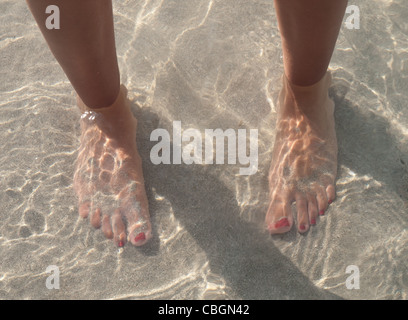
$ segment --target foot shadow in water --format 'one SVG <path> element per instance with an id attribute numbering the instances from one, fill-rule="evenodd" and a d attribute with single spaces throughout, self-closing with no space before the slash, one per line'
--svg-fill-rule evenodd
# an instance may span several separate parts
<path id="1" fill-rule="evenodd" d="M 375 114 L 368 108 L 360 107 L 345 98 L 350 89 L 350 85 L 345 80 L 337 80 L 337 82 L 330 90 L 330 96 L 334 101 L 336 106 L 335 110 L 336 130 L 338 142 L 338 166 L 343 165 L 349 168 L 361 176 L 367 175 L 380 182 L 390 190 L 398 195 L 405 203 L 408 208 L 408 149 L 396 136 L 391 133 L 391 126 L 388 120 Z"/>
<path id="2" fill-rule="evenodd" d="M 175 216 L 205 252 L 208 259 L 211 271 L 222 276 L 235 295 L 243 299 L 339 299 L 340 297 L 315 287 L 311 281 L 300 272 L 297 267 L 274 246 L 269 236 L 261 231 L 258 227 L 241 219 L 239 215 L 240 211 L 233 193 L 210 172 L 211 168 L 198 165 L 153 165 L 150 160 L 150 150 L 156 143 L 149 140 L 150 134 L 159 124 L 158 117 L 150 112 L 139 108 L 133 103 L 133 109 L 139 121 L 138 136 L 138 144 L 140 153 L 142 157 L 145 182 L 152 216 L 153 230 L 155 230 L 154 212 L 155 202 L 152 192 L 153 188 L 170 202 Z M 158 254 L 160 245 L 158 235 L 154 233 L 154 238 L 151 243 L 141 249 L 146 255 Z M 161 128 L 168 127 L 160 125 Z"/>

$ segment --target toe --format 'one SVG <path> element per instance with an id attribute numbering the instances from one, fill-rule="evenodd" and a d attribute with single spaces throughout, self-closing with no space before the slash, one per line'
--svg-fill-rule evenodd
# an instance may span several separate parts
<path id="1" fill-rule="evenodd" d="M 329 184 L 326 188 L 326 192 L 328 200 L 328 204 L 331 204 L 334 200 L 336 196 L 335 192 L 335 188 L 333 184 Z"/>
<path id="2" fill-rule="evenodd" d="M 111 239 L 113 238 L 113 234 L 111 222 L 110 216 L 109 216 L 105 214 L 102 219 L 102 231 L 104 234 L 106 238 Z"/>
<path id="3" fill-rule="evenodd" d="M 138 246 L 144 245 L 147 242 L 152 238 L 150 219 L 148 204 L 147 198 L 145 194 L 144 188 L 138 188 L 137 184 L 133 184 L 130 188 L 131 192 L 133 193 L 125 203 L 125 204 L 128 209 L 126 212 L 126 217 L 128 224 L 128 239 L 133 245 Z"/>
<path id="4" fill-rule="evenodd" d="M 268 231 L 272 234 L 279 234 L 287 232 L 290 230 L 293 224 L 293 218 L 291 210 L 290 203 L 288 202 L 271 202 L 267 212 L 265 221 L 267 226 Z"/>
<path id="5" fill-rule="evenodd" d="M 91 203 L 90 201 L 83 201 L 79 206 L 79 210 L 78 208 L 79 215 L 83 218 L 87 218 L 89 214 L 90 211 Z"/>
<path id="6" fill-rule="evenodd" d="M 307 197 L 308 203 L 308 211 L 309 221 L 311 225 L 315 225 L 317 220 L 318 212 L 318 207 L 315 195 L 310 194 L 309 193 Z"/>
<path id="7" fill-rule="evenodd" d="M 300 194 L 296 196 L 297 217 L 298 223 L 298 229 L 300 233 L 302 233 L 306 232 L 309 228 L 309 224 L 308 207 L 307 200 L 305 196 Z"/>
<path id="8" fill-rule="evenodd" d="M 114 214 L 112 217 L 112 224 L 113 236 L 114 242 L 117 246 L 122 247 L 125 245 L 126 239 L 126 231 L 125 227 L 120 210 L 121 209 L 116 209 Z"/>
<path id="9" fill-rule="evenodd" d="M 326 195 L 328 203 L 329 204 L 331 204 L 334 200 L 336 195 L 335 194 L 335 186 L 334 179 L 335 181 L 335 176 L 327 173 L 321 177 L 320 178 L 320 183 L 323 187 L 324 185 L 324 191 Z"/>
<path id="10" fill-rule="evenodd" d="M 151 239 L 152 235 L 151 230 L 151 226 L 150 222 L 149 217 L 148 207 L 144 201 L 140 205 L 136 202 L 132 202 L 133 204 L 132 208 L 127 216 L 128 220 L 131 224 L 128 229 L 128 233 L 129 235 L 128 239 L 133 245 L 138 246 L 143 245 Z"/>
<path id="11" fill-rule="evenodd" d="M 148 242 L 152 236 L 151 232 L 151 228 L 149 223 L 139 223 L 141 224 L 136 224 L 132 226 L 129 230 L 129 236 L 128 238 L 131 243 L 136 246 L 141 246 Z"/>
<path id="12" fill-rule="evenodd" d="M 101 227 L 101 209 L 99 208 L 97 208 L 92 214 L 90 218 L 90 221 L 92 226 L 97 229 Z"/>
<path id="13" fill-rule="evenodd" d="M 328 202 L 327 195 L 325 189 L 321 186 L 320 185 L 315 187 L 316 196 L 319 213 L 320 216 L 324 215 L 327 209 Z"/>

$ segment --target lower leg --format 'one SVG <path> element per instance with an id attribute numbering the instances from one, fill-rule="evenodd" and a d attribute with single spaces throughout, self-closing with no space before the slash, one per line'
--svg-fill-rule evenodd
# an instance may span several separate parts
<path id="1" fill-rule="evenodd" d="M 275 4 L 282 40 L 285 73 L 289 81 L 295 85 L 304 86 L 312 85 L 320 80 L 326 72 L 331 58 L 338 35 L 347 4 L 347 0 L 275 0 Z"/>
<path id="2" fill-rule="evenodd" d="M 126 89 L 121 87 L 115 46 L 111 0 L 59 0 L 61 30 L 48 30 L 45 25 L 46 18 L 45 9 L 56 1 L 48 0 L 26 0 L 51 50 L 65 72 L 79 96 L 78 105 L 83 113 L 81 117 L 81 140 L 74 177 L 74 187 L 79 199 L 79 214 L 85 218 L 89 216 L 91 225 L 96 228 L 101 228 L 106 238 L 113 238 L 115 244 L 121 247 L 128 241 L 137 246 L 142 245 L 151 238 L 151 229 L 147 197 L 145 192 L 141 158 L 137 150 L 136 139 L 137 122 L 132 113 Z"/>
<path id="3" fill-rule="evenodd" d="M 86 105 L 93 108 L 110 106 L 118 96 L 120 87 L 120 78 L 116 54 L 113 20 L 112 5 L 111 0 L 58 0 L 58 6 L 60 10 L 60 29 L 47 29 L 45 23 L 47 16 L 45 12 L 47 7 L 56 3 L 51 0 L 27 0 L 28 5 L 38 24 L 52 52 L 66 74 L 79 96 Z"/>

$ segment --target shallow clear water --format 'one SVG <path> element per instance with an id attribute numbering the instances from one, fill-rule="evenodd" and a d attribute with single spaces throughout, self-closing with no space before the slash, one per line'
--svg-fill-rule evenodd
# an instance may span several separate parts
<path id="1" fill-rule="evenodd" d="M 155 238 L 144 248 L 125 247 L 119 250 L 78 216 L 76 199 L 71 185 L 79 140 L 79 116 L 72 87 L 49 51 L 24 1 L 0 0 L 0 105 L 0 142 L 2 146 L 0 163 L 0 298 L 22 299 L 122 299 L 230 299 L 323 298 L 406 299 L 408 292 L 408 272 L 406 264 L 408 237 L 408 107 L 408 4 L 402 0 L 386 1 L 358 0 L 361 16 L 360 30 L 349 30 L 343 25 L 331 65 L 334 80 L 331 94 L 336 104 L 336 126 L 339 144 L 339 169 L 336 200 L 315 228 L 304 237 L 293 230 L 286 235 L 271 237 L 263 230 L 262 225 L 268 202 L 267 175 L 274 136 L 275 102 L 279 91 L 282 68 L 280 39 L 272 1 L 219 0 L 137 1 L 114 1 L 116 37 L 122 80 L 128 88 L 139 123 L 138 142 L 143 160 L 147 190 Z M 259 171 L 253 176 L 238 176 L 239 165 L 153 165 L 148 157 L 153 144 L 148 137 L 155 128 L 166 128 L 170 133 L 173 120 L 180 120 L 184 129 L 191 127 L 203 131 L 207 128 L 259 129 Z M 46 288 L 46 269 L 50 264 L 60 268 L 60 290 Z M 346 286 L 348 265 L 358 266 L 360 273 L 360 290 L 349 290 Z"/>

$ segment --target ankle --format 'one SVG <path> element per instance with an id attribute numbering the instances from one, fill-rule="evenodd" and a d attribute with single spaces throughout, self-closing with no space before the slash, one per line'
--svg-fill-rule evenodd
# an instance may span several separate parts
<path id="1" fill-rule="evenodd" d="M 77 103 L 81 110 L 81 111 L 90 110 L 97 111 L 101 109 L 107 108 L 115 104 L 121 94 L 121 84 L 116 88 L 111 88 L 107 91 L 103 92 L 103 89 L 99 89 L 98 93 L 94 92 L 94 88 L 90 88 L 86 94 L 77 91 Z"/>
<path id="2" fill-rule="evenodd" d="M 119 89 L 118 93 L 113 101 L 105 106 L 100 106 L 96 107 L 92 105 L 92 106 L 87 105 L 81 98 L 78 94 L 77 97 L 77 104 L 82 113 L 86 112 L 87 111 L 91 111 L 99 113 L 103 113 L 107 111 L 112 109 L 116 109 L 118 106 L 122 105 L 126 102 L 127 98 L 127 90 L 125 86 L 121 85 Z"/>
<path id="3" fill-rule="evenodd" d="M 283 76 L 283 86 L 286 97 L 284 98 L 292 100 L 299 109 L 308 109 L 328 99 L 328 90 L 330 86 L 331 82 L 331 72 L 327 72 L 319 81 L 312 85 L 305 86 L 301 86 L 294 84 L 289 80 L 285 74 Z"/>

